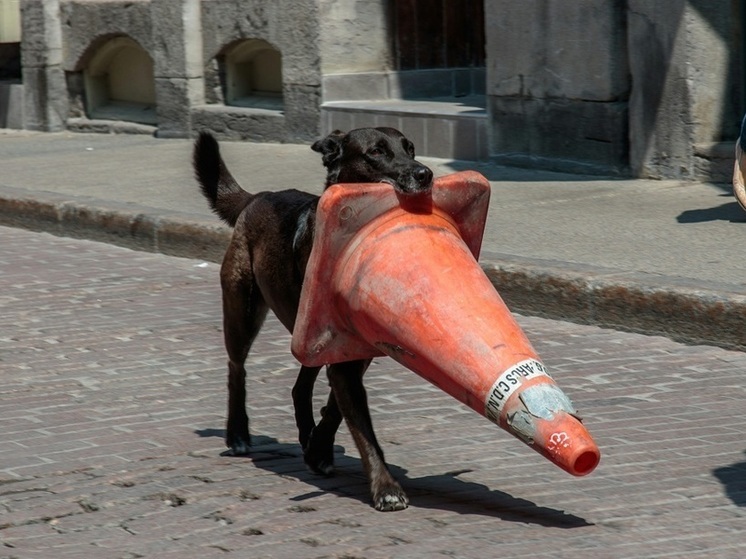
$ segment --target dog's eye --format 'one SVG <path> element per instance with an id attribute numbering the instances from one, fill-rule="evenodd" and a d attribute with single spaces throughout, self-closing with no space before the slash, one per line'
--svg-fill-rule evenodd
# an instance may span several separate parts
<path id="1" fill-rule="evenodd" d="M 378 147 L 373 147 L 368 151 L 368 155 L 372 157 L 380 157 L 384 155 L 384 150 Z"/>

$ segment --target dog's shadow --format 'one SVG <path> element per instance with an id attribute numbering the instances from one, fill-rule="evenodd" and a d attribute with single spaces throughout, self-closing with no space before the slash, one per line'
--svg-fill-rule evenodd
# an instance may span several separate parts
<path id="1" fill-rule="evenodd" d="M 410 505 L 419 508 L 430 508 L 460 513 L 496 517 L 502 520 L 526 523 L 559 528 L 576 528 L 592 525 L 584 519 L 554 508 L 538 506 L 534 503 L 476 483 L 459 479 L 459 475 L 471 470 L 465 470 L 417 478 L 408 478 L 406 469 L 388 463 L 391 472 L 402 484 L 410 499 Z M 308 471 L 303 463 L 302 452 L 298 444 L 282 443 L 272 437 L 252 434 L 252 453 L 244 458 L 251 461 L 256 467 L 284 476 L 291 476 L 302 482 L 315 486 L 317 490 L 296 496 L 292 500 L 303 501 L 327 492 L 358 500 L 370 506 L 367 480 L 360 460 L 345 455 L 341 446 L 335 446 L 335 475 L 328 477 L 319 476 Z M 199 437 L 224 437 L 224 429 L 204 429 L 195 431 Z M 228 451 L 222 455 L 231 455 Z"/>

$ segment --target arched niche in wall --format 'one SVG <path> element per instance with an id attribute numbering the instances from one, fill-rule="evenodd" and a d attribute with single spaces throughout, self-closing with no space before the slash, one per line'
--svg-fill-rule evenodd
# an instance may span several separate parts
<path id="1" fill-rule="evenodd" d="M 283 106 L 282 56 L 280 52 L 266 41 L 259 39 L 247 39 L 233 44 L 225 49 L 222 57 L 223 67 L 223 82 L 225 105 L 276 110 L 282 111 Z"/>
<path id="2" fill-rule="evenodd" d="M 123 120 L 146 124 L 156 124 L 156 99 L 153 61 L 149 54 L 133 39 L 123 36 L 118 36 L 110 39 L 101 45 L 92 55 L 84 71 L 84 78 L 86 98 L 86 108 L 89 118 L 117 120 Z"/>

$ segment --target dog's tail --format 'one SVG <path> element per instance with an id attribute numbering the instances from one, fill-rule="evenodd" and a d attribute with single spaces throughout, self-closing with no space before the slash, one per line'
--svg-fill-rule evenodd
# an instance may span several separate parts
<path id="1" fill-rule="evenodd" d="M 193 165 L 196 178 L 200 185 L 203 194 L 207 199 L 213 211 L 230 226 L 234 226 L 240 214 L 254 196 L 243 189 L 235 180 L 225 165 L 220 154 L 218 142 L 209 132 L 201 132 L 195 143 L 193 158 Z"/>

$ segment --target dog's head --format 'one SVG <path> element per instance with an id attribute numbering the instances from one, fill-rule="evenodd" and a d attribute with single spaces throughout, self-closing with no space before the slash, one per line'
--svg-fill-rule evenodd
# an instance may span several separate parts
<path id="1" fill-rule="evenodd" d="M 311 145 L 312 149 L 322 154 L 322 161 L 327 170 L 326 187 L 338 183 L 356 183 L 385 182 L 391 184 L 401 194 L 413 194 L 429 190 L 432 186 L 433 174 L 431 170 L 415 160 L 414 144 L 395 128 L 380 127 L 354 129 L 346 134 L 338 130 Z"/>

